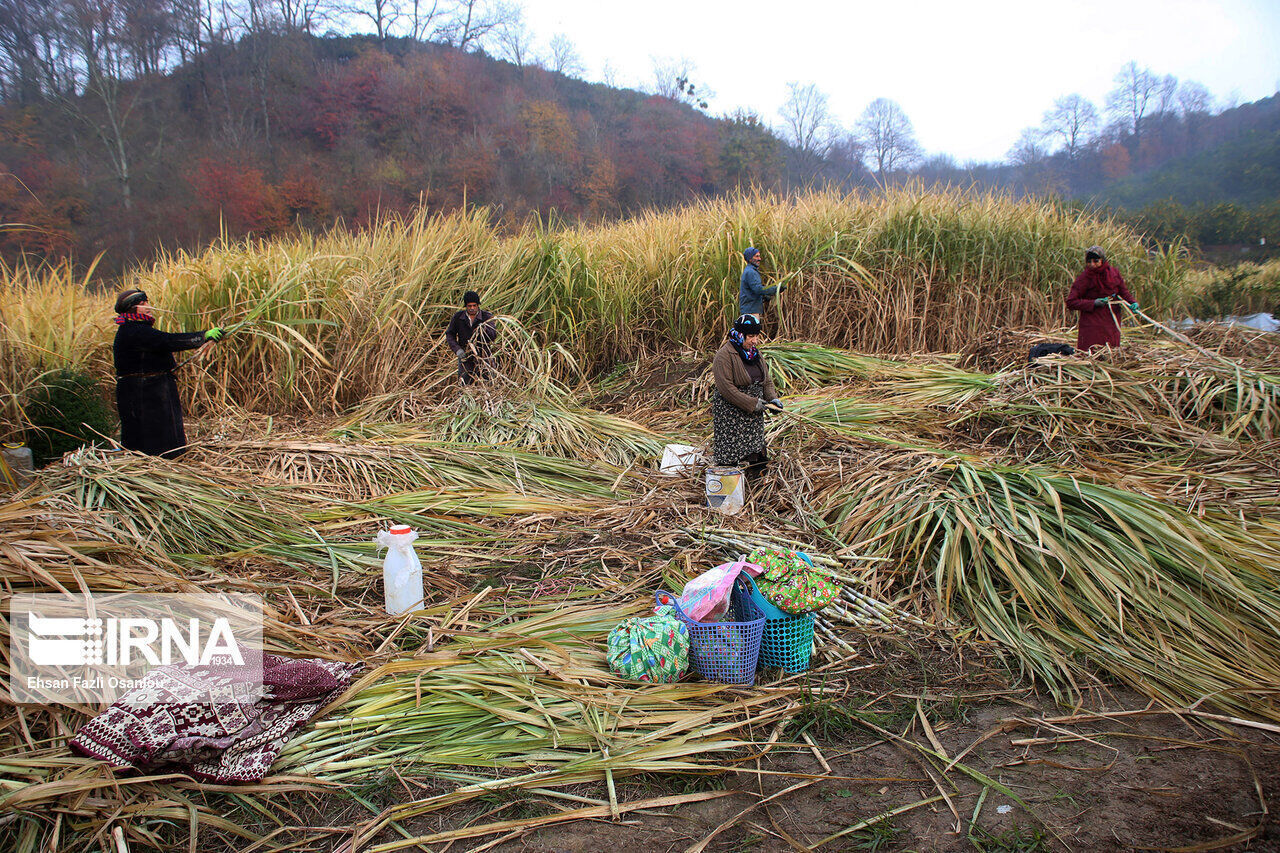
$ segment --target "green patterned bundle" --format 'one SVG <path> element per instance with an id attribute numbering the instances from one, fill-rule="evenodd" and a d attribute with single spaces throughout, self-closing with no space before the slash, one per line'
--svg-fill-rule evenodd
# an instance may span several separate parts
<path id="1" fill-rule="evenodd" d="M 685 624 L 676 617 L 674 607 L 661 606 L 655 609 L 654 616 L 628 618 L 610 631 L 607 643 L 607 657 L 610 668 L 614 673 L 631 680 L 655 683 L 671 683 L 677 681 L 687 672 L 689 665 L 689 635 Z"/>
<path id="2" fill-rule="evenodd" d="M 822 609 L 834 600 L 839 594 L 839 588 L 827 572 L 816 568 L 797 552 L 773 547 L 761 547 L 751 552 L 746 561 L 763 567 L 764 571 L 755 581 L 759 592 L 774 606 L 789 614 L 807 613 Z"/>

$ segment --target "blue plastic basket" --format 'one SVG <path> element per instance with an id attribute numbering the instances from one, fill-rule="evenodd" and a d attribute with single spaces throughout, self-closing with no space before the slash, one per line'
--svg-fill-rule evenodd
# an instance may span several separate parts
<path id="1" fill-rule="evenodd" d="M 735 581 L 743 587 L 743 592 L 765 617 L 759 664 L 766 667 L 775 667 L 791 673 L 800 673 L 808 670 L 814 642 L 816 613 L 790 614 L 782 611 L 767 600 L 759 591 L 752 578 L 744 573 Z"/>
<path id="2" fill-rule="evenodd" d="M 690 665 L 705 680 L 736 684 L 750 684 L 754 683 L 766 618 L 746 595 L 740 592 L 737 584 L 731 594 L 729 616 L 733 621 L 702 623 L 689 619 L 680 608 L 678 597 L 661 589 L 654 593 L 658 605 L 673 605 L 678 617 L 688 626 L 690 638 Z"/>

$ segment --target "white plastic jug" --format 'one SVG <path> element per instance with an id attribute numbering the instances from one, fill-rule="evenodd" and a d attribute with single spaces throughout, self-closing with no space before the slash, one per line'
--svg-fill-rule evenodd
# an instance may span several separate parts
<path id="1" fill-rule="evenodd" d="M 412 544 L 418 536 L 409 526 L 392 526 L 389 531 L 379 531 L 375 543 L 388 549 L 383 565 L 383 573 L 386 608 L 391 615 L 398 615 L 423 606 L 424 592 L 422 566 Z"/>

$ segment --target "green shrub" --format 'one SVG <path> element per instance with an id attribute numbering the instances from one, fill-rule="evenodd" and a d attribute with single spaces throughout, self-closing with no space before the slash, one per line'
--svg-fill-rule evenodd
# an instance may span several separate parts
<path id="1" fill-rule="evenodd" d="M 47 374 L 41 383 L 28 394 L 24 409 L 29 422 L 28 441 L 37 467 L 59 458 L 65 453 L 113 434 L 115 419 L 100 390 L 97 380 L 87 373 L 64 369 Z"/>

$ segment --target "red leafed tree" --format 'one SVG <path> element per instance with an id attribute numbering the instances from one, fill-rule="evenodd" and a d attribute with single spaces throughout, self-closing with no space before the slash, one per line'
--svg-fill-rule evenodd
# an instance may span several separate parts
<path id="1" fill-rule="evenodd" d="M 313 93 L 313 117 L 311 130 L 324 147 L 331 148 L 356 125 L 357 117 L 355 106 L 352 99 L 339 80 L 322 80 L 316 86 Z"/>
<path id="2" fill-rule="evenodd" d="M 191 181 L 201 212 L 208 218 L 221 217 L 229 232 L 237 235 L 244 234 L 263 236 L 279 232 L 288 225 L 288 218 L 278 193 L 265 181 L 262 170 L 211 158 L 199 160 Z"/>
<path id="3" fill-rule="evenodd" d="M 317 227 L 323 225 L 326 219 L 332 215 L 332 202 L 313 171 L 308 168 L 298 168 L 276 187 L 277 195 L 284 209 L 292 221 L 308 227 Z"/>

